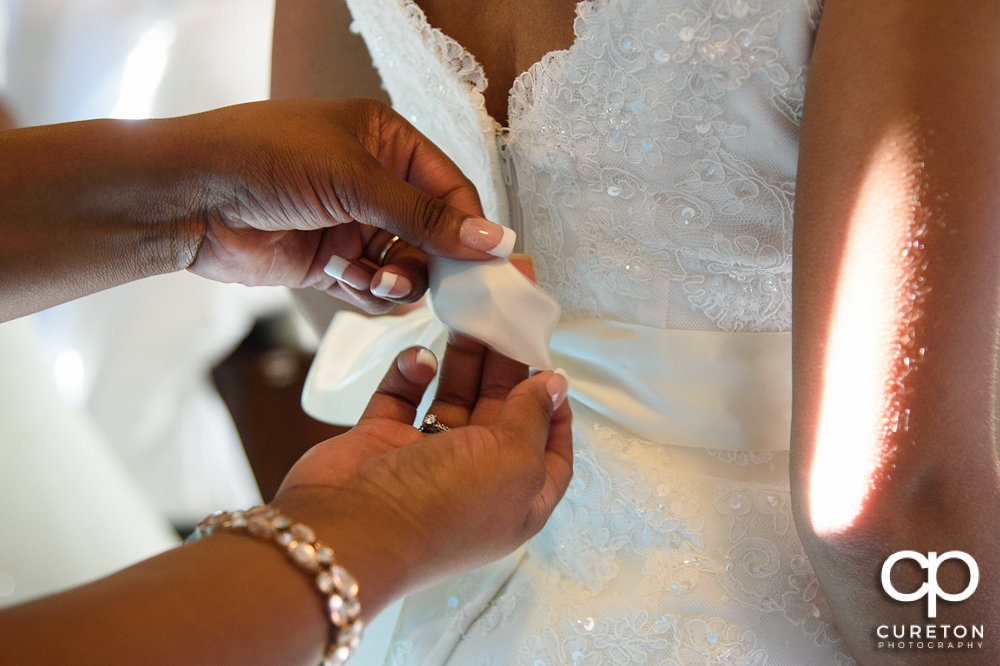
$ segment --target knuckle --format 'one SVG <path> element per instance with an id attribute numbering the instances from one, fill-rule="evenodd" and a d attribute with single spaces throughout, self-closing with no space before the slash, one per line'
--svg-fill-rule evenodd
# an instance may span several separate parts
<path id="1" fill-rule="evenodd" d="M 414 219 L 419 227 L 414 230 L 422 242 L 440 236 L 448 226 L 449 217 L 447 204 L 439 199 L 427 196 L 419 196 L 415 204 Z"/>
<path id="2" fill-rule="evenodd" d="M 531 465 L 527 472 L 526 476 L 530 493 L 534 497 L 542 490 L 546 482 L 546 470 L 543 462 L 540 460 L 536 463 Z"/>
<path id="3" fill-rule="evenodd" d="M 439 390 L 434 399 L 442 402 L 462 409 L 470 413 L 476 405 L 476 398 L 470 397 L 458 391 L 454 391 L 447 389 Z"/>
<path id="4" fill-rule="evenodd" d="M 414 384 L 404 376 L 399 366 L 400 357 L 397 357 L 377 389 L 377 393 L 389 396 L 395 399 L 403 401 L 416 407 L 414 392 Z"/>
<path id="5" fill-rule="evenodd" d="M 365 145 L 369 142 L 375 145 L 379 144 L 384 129 L 388 123 L 388 117 L 395 113 L 387 105 L 377 99 L 359 97 L 346 100 L 353 116 L 362 120 L 358 128 L 359 138 Z"/>
<path id="6" fill-rule="evenodd" d="M 545 387 L 540 382 L 536 382 L 531 385 L 530 390 L 531 399 L 527 408 L 532 410 L 532 415 L 547 423 L 552 413 L 552 399 Z"/>
<path id="7" fill-rule="evenodd" d="M 499 446 L 499 441 L 495 434 L 488 428 L 480 425 L 470 425 L 465 428 L 466 432 L 467 442 L 470 446 L 470 450 L 486 453 L 491 451 L 502 450 Z M 484 461 L 486 462 L 495 463 L 495 461 Z"/>

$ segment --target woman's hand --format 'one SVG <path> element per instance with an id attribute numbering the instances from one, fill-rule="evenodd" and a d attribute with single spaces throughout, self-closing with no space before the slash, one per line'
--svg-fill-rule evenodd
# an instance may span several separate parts
<path id="1" fill-rule="evenodd" d="M 207 142 L 234 146 L 239 165 L 224 195 L 207 199 L 204 237 L 189 270 L 219 281 L 320 288 L 372 312 L 386 311 L 395 303 L 416 301 L 427 286 L 425 252 L 463 259 L 485 259 L 511 251 L 511 232 L 485 220 L 473 185 L 438 148 L 384 104 L 368 99 L 336 100 L 303 99 L 237 106 L 209 113 L 201 129 Z"/>
<path id="2" fill-rule="evenodd" d="M 365 620 L 403 593 L 508 553 L 540 529 L 569 483 L 572 459 L 569 408 L 566 402 L 564 377 L 548 371 L 518 383 L 525 369 L 462 340 L 463 352 L 447 356 L 436 411 L 454 429 L 427 436 L 411 426 L 418 402 L 436 367 L 432 354 L 418 347 L 402 352 L 358 426 L 345 434 L 317 445 L 296 464 L 273 503 L 288 517 L 309 524 L 335 551 L 337 561 L 357 577 Z M 93 583 L 0 611 L 0 653 L 15 663 L 35 666 L 65 663 L 69 654 L 74 665 L 97 666 L 110 663 L 266 666 L 278 663 L 305 666 L 317 663 L 329 637 L 328 619 L 314 584 L 272 543 L 218 531 L 210 537 L 167 552 Z"/>
<path id="3" fill-rule="evenodd" d="M 367 620 L 401 594 L 509 553 L 540 529 L 569 485 L 572 469 L 571 419 L 564 376 L 547 371 L 525 380 L 528 369 L 466 338 L 455 337 L 448 348 L 432 413 L 453 429 L 439 434 L 424 434 L 412 426 L 420 398 L 438 368 L 432 353 L 419 347 L 404 351 L 389 371 L 358 425 L 346 434 L 315 446 L 293 467 L 273 503 L 289 517 L 312 526 L 323 541 L 335 548 L 337 561 L 358 578 L 363 613 Z M 316 664 L 329 638 L 328 619 L 313 583 L 272 543 L 218 531 L 210 537 L 167 552 L 93 583 L 0 611 L 0 653 L 23 665 L 62 664 L 70 654 L 75 664 L 94 666 L 110 663 L 266 666 L 270 664 Z"/>
<path id="4" fill-rule="evenodd" d="M 99 120 L 3 131 L 0 137 L 0 318 L 6 320 L 141 277 L 184 269 L 222 282 L 319 288 L 372 312 L 387 311 L 396 303 L 416 301 L 426 289 L 426 252 L 457 259 L 481 260 L 509 254 L 514 233 L 484 219 L 474 187 L 440 150 L 388 107 L 373 100 L 300 99 L 246 104 L 183 117 L 142 121 Z"/>
<path id="5" fill-rule="evenodd" d="M 528 368 L 463 336 L 453 335 L 446 350 L 436 398 L 428 412 L 452 430 L 428 436 L 413 427 L 417 407 L 438 366 L 430 351 L 415 346 L 399 355 L 355 429 L 318 445 L 305 454 L 287 476 L 274 503 L 307 523 L 332 523 L 330 538 L 341 562 L 361 580 L 362 606 L 368 615 L 401 593 L 503 556 L 540 530 L 567 488 L 572 472 L 571 413 L 565 400 L 567 385 L 564 375 L 546 371 L 526 380 Z"/>
<path id="6" fill-rule="evenodd" d="M 560 374 L 546 371 L 516 385 L 508 359 L 486 358 L 472 392 L 465 392 L 466 381 L 449 387 L 445 370 L 437 404 L 470 414 L 467 422 L 455 421 L 451 431 L 427 435 L 412 426 L 417 406 L 437 367 L 428 349 L 410 348 L 398 357 L 358 425 L 349 432 L 315 446 L 292 468 L 273 504 L 295 518 L 314 526 L 337 553 L 338 560 L 359 579 L 363 611 L 368 618 L 401 594 L 506 555 L 541 529 L 566 489 L 572 473 L 571 416 L 565 397 L 566 381 Z"/>

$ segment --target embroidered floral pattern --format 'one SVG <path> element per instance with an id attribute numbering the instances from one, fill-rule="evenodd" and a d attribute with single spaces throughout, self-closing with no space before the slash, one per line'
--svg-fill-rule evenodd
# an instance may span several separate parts
<path id="1" fill-rule="evenodd" d="M 798 134 L 811 40 L 821 0 L 585 0 L 579 4 L 574 47 L 549 54 L 517 79 L 511 92 L 509 144 L 513 157 L 526 251 L 534 255 L 537 278 L 571 317 L 599 317 L 664 328 L 785 331 L 790 327 L 792 217 Z M 473 572 L 427 591 L 428 606 L 403 616 L 386 666 L 432 663 L 539 666 L 613 666 L 637 663 L 678 666 L 850 663 L 789 518 L 786 453 L 691 450 L 654 444 L 576 414 L 573 480 L 563 500 L 510 579 L 485 591 L 487 577 Z M 495 125 L 484 110 L 482 70 L 465 49 L 430 25 L 411 0 L 348 0 L 396 108 L 450 155 L 477 185 L 487 215 L 504 217 L 507 201 L 495 143 Z"/>
<path id="2" fill-rule="evenodd" d="M 612 528 L 616 535 L 611 541 L 616 550 L 628 544 L 637 554 L 644 554 L 652 548 L 688 552 L 699 552 L 705 547 L 701 531 L 705 522 L 698 512 L 700 502 L 692 492 L 689 483 L 678 480 L 674 474 L 665 474 L 658 469 L 652 469 L 646 477 L 635 473 L 619 486 L 618 496 L 611 505 Z"/>
<path id="3" fill-rule="evenodd" d="M 676 639 L 673 620 L 665 617 L 658 621 L 650 621 L 648 614 L 640 611 L 634 612 L 631 617 L 611 621 L 596 614 L 573 608 L 561 608 L 559 624 L 572 626 L 568 634 L 557 634 L 551 626 L 537 636 L 530 636 L 525 641 L 519 659 L 521 666 L 589 666 L 641 664 L 664 664 L 677 663 L 671 658 L 675 653 Z"/>
<path id="4" fill-rule="evenodd" d="M 698 665 L 731 664 L 735 666 L 765 666 L 769 655 L 758 644 L 758 639 L 754 633 L 722 621 L 694 620 L 678 628 L 681 645 L 678 650 L 678 655 L 682 664 Z"/>
<path id="5" fill-rule="evenodd" d="M 725 463 L 744 467 L 772 463 L 774 459 L 774 454 L 770 452 L 746 451 L 706 450 L 707 454 Z"/>
<path id="6" fill-rule="evenodd" d="M 581 5 L 574 47 L 534 66 L 514 84 L 511 103 L 511 138 L 518 174 L 518 194 L 527 225 L 526 249 L 535 256 L 539 283 L 557 297 L 569 315 L 608 317 L 660 327 L 786 330 L 790 325 L 792 207 L 796 133 L 804 86 L 808 43 L 796 44 L 787 52 L 788 36 L 781 33 L 782 21 L 810 22 L 819 9 L 807 0 L 677 0 L 662 3 L 614 2 Z M 748 96 L 762 94 L 785 124 L 759 118 Z M 766 159 L 761 149 L 766 141 L 774 146 Z"/>

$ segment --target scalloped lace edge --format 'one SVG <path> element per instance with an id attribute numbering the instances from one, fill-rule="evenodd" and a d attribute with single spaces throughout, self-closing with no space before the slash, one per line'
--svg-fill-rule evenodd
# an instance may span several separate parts
<path id="1" fill-rule="evenodd" d="M 484 92 L 488 86 L 488 80 L 482 67 L 473 54 L 459 42 L 428 22 L 424 10 L 413 0 L 399 0 L 400 6 L 424 43 L 453 77 L 467 88 L 469 98 L 474 107 L 486 113 Z M 523 115 L 528 107 L 514 108 L 515 92 L 519 88 L 524 91 L 524 99 L 532 99 L 532 82 L 539 80 L 557 61 L 561 64 L 580 43 L 577 28 L 579 19 L 609 4 L 613 0 L 578 0 L 575 8 L 574 31 L 574 43 L 567 49 L 558 49 L 547 52 L 542 58 L 516 77 L 511 88 L 507 93 L 508 119 L 508 128 L 514 117 Z M 500 127 L 500 123 L 493 118 L 495 124 Z"/>

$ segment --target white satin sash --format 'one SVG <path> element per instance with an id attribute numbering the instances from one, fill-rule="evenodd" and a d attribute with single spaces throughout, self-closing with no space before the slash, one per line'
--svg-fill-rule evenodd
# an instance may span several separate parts
<path id="1" fill-rule="evenodd" d="M 589 319 L 559 324 L 550 343 L 553 364 L 566 370 L 570 378 L 569 396 L 634 434 L 651 441 L 681 446 L 738 451 L 773 451 L 789 449 L 791 414 L 791 334 L 787 332 L 747 333 L 661 329 L 606 320 Z"/>
<path id="2" fill-rule="evenodd" d="M 735 451 L 773 451 L 789 449 L 791 406 L 791 333 L 745 333 L 669 330 L 598 319 L 588 319 L 560 323 L 552 336 L 550 351 L 553 365 L 566 369 L 570 378 L 570 396 L 620 427 L 644 439 L 674 445 Z M 398 352 L 415 344 L 427 346 L 441 359 L 446 344 L 447 328 L 425 307 L 405 315 L 369 318 L 347 312 L 338 314 L 325 335 L 306 382 L 302 405 L 315 419 L 345 425 L 354 424 Z M 424 412 L 434 391 L 432 385 L 418 414 Z"/>
<path id="3" fill-rule="evenodd" d="M 325 335 L 307 378 L 302 400 L 305 411 L 320 420 L 343 425 L 354 425 L 397 354 L 408 347 L 418 344 L 430 348 L 440 360 L 444 355 L 449 328 L 482 341 L 498 352 L 533 367 L 550 368 L 549 341 L 560 316 L 559 304 L 506 260 L 462 261 L 429 257 L 429 303 L 434 304 L 400 317 L 390 316 L 370 318 L 347 312 L 338 313 Z M 428 406 L 436 388 L 436 382 L 428 388 L 420 414 Z"/>

